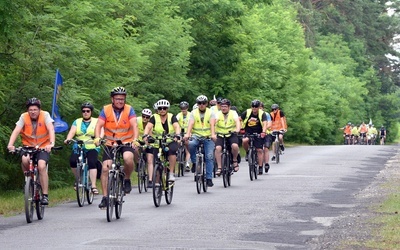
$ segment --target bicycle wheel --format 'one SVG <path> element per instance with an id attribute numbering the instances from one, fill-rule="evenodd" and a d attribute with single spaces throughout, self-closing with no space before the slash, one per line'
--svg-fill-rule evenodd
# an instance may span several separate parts
<path id="1" fill-rule="evenodd" d="M 139 193 L 142 193 L 143 190 L 147 191 L 145 167 L 146 167 L 145 164 L 144 160 L 141 158 L 138 165 L 138 189 Z"/>
<path id="2" fill-rule="evenodd" d="M 275 161 L 278 165 L 279 162 L 279 142 L 277 141 L 274 142 L 274 147 Z M 278 136 L 277 134 L 276 136 Z"/>
<path id="3" fill-rule="evenodd" d="M 116 186 L 116 183 L 115 172 L 111 171 L 109 173 L 108 181 L 108 185 L 107 190 L 108 194 L 107 213 L 106 211 L 107 217 L 107 221 L 110 222 L 111 222 L 113 216 L 113 212 L 115 205 Z"/>
<path id="4" fill-rule="evenodd" d="M 253 164 L 253 173 L 254 179 L 257 179 L 258 177 L 258 164 L 256 164 L 258 161 L 257 153 L 258 154 L 257 150 L 255 150 L 252 152 L 252 156 L 251 156 Z"/>
<path id="5" fill-rule="evenodd" d="M 227 178 L 229 170 L 228 171 L 228 166 L 226 165 L 227 161 L 226 160 L 227 156 L 225 152 L 223 152 L 221 156 L 222 172 L 223 180 L 223 184 L 225 188 L 228 186 L 228 182 Z"/>
<path id="6" fill-rule="evenodd" d="M 185 168 L 185 151 L 183 147 L 179 147 L 181 148 L 178 148 L 178 177 L 183 176 L 184 176 Z"/>
<path id="7" fill-rule="evenodd" d="M 202 156 L 198 155 L 196 158 L 196 168 L 195 172 L 196 188 L 198 194 L 200 194 L 202 189 L 203 181 L 203 172 L 202 167 L 203 161 Z"/>
<path id="8" fill-rule="evenodd" d="M 206 173 L 206 168 L 205 163 L 203 160 L 201 166 L 202 172 L 201 177 L 202 181 L 202 185 L 204 193 L 205 191 L 206 193 L 208 188 L 207 184 Z"/>
<path id="9" fill-rule="evenodd" d="M 36 213 L 38 220 L 42 220 L 44 217 L 44 215 L 45 205 L 42 205 L 40 201 L 43 196 L 42 189 L 41 185 L 38 183 L 36 183 L 36 192 L 35 197 Z"/>
<path id="10" fill-rule="evenodd" d="M 121 217 L 122 212 L 122 208 L 124 201 L 123 202 L 124 194 L 124 189 L 123 185 L 124 181 L 124 174 L 120 173 L 119 173 L 117 182 L 116 186 L 116 190 L 115 207 L 115 211 L 116 219 L 120 219 Z"/>
<path id="11" fill-rule="evenodd" d="M 232 164 L 231 157 L 228 156 L 230 155 L 228 155 L 225 160 L 226 160 L 225 166 L 226 164 L 227 168 L 227 176 L 226 174 L 227 184 L 229 186 L 231 186 L 231 178 L 233 169 L 232 168 Z"/>
<path id="12" fill-rule="evenodd" d="M 251 147 L 248 152 L 248 158 L 249 174 L 250 180 L 253 181 L 254 177 L 254 169 L 253 171 L 255 164 L 254 160 L 252 156 L 253 156 L 253 150 Z"/>
<path id="13" fill-rule="evenodd" d="M 84 172 L 84 166 L 82 165 L 78 165 L 76 170 L 78 175 L 76 178 L 75 183 L 76 194 L 77 200 L 79 207 L 82 207 L 84 204 L 85 198 L 85 194 L 84 177 L 85 173 Z"/>
<path id="14" fill-rule="evenodd" d="M 25 212 L 27 223 L 31 223 L 33 219 L 34 203 L 34 190 L 33 181 L 31 177 L 30 176 L 26 178 L 24 194 L 25 204 Z"/>
<path id="15" fill-rule="evenodd" d="M 166 179 L 166 184 L 165 182 L 166 187 L 164 193 L 165 195 L 165 199 L 167 204 L 171 204 L 173 196 L 173 194 L 174 186 L 175 182 L 171 182 L 167 180 Z M 170 175 L 168 174 L 168 172 L 166 176 Z"/>
<path id="16" fill-rule="evenodd" d="M 153 172 L 153 179 L 152 177 L 153 183 L 153 201 L 155 206 L 158 207 L 160 206 L 162 194 L 162 184 L 163 186 L 162 179 L 162 174 L 163 168 L 161 165 L 157 164 L 156 165 Z"/>

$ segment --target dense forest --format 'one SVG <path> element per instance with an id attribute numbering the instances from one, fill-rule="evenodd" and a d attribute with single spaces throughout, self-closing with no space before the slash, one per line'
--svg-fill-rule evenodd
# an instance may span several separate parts
<path id="1" fill-rule="evenodd" d="M 51 111 L 55 73 L 58 68 L 65 80 L 57 103 L 63 119 L 70 124 L 80 116 L 80 104 L 87 101 L 94 103 L 97 113 L 109 100 L 110 90 L 117 85 L 128 89 L 128 102 L 138 112 L 153 105 L 160 98 L 168 99 L 173 105 L 172 112 L 178 112 L 178 102 L 185 100 L 192 105 L 199 94 L 230 98 L 240 111 L 247 109 L 252 99 L 260 99 L 267 107 L 277 102 L 285 112 L 289 128 L 286 137 L 287 142 L 313 144 L 337 144 L 342 142 L 342 127 L 349 121 L 356 124 L 372 120 L 376 127 L 386 126 L 390 141 L 397 137 L 398 118 L 400 113 L 400 86 L 398 53 L 393 48 L 399 28 L 398 1 L 360 0 L 197 0 L 67 0 L 2 0 L 0 4 L 0 155 L 0 186 L 10 188 L 21 187 L 22 181 L 18 158 L 9 154 L 6 148 L 10 134 L 21 113 L 25 111 L 25 100 L 34 96 L 42 100 L 44 110 Z M 72 183 L 68 165 L 70 150 L 66 149 L 51 158 L 50 179 L 52 188 Z M 57 134 L 57 144 L 61 144 L 67 133 Z"/>

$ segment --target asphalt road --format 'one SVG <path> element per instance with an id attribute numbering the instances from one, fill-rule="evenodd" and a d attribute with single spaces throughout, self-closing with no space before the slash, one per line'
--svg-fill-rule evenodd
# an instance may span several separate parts
<path id="1" fill-rule="evenodd" d="M 239 172 L 232 175 L 232 186 L 224 189 L 221 178 L 214 179 L 214 187 L 208 189 L 207 193 L 197 194 L 192 174 L 177 178 L 172 205 L 166 205 L 164 196 L 160 207 L 156 208 L 153 203 L 151 192 L 139 194 L 136 187 L 126 198 L 121 219 L 107 222 L 105 211 L 97 208 L 101 195 L 95 198 L 94 204 L 79 207 L 75 201 L 46 209 L 45 217 L 42 221 L 35 220 L 30 224 L 26 223 L 24 214 L 6 218 L 0 217 L 0 249 L 169 249 L 309 249 L 317 247 L 309 243 L 326 234 L 334 221 L 350 211 L 355 210 L 361 205 L 355 196 L 373 182 L 388 160 L 397 154 L 398 146 L 306 146 L 287 148 L 279 164 L 272 163 L 270 173 L 259 176 L 258 180 L 250 181 L 246 162 L 242 161 Z"/>

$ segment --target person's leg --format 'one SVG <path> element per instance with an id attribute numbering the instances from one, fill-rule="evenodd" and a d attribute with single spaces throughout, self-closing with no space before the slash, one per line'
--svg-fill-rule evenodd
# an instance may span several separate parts
<path id="1" fill-rule="evenodd" d="M 88 163 L 89 172 L 89 176 L 91 184 L 92 189 L 95 194 L 98 194 L 97 187 L 96 188 L 97 170 L 97 162 L 98 154 L 97 150 L 93 149 L 86 152 L 86 156 Z"/>

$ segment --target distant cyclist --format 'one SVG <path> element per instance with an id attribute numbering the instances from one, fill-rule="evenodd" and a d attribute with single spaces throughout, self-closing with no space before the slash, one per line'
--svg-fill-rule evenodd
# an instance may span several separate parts
<path id="1" fill-rule="evenodd" d="M 362 122 L 362 123 L 359 127 L 360 138 L 364 138 L 362 140 L 364 141 L 362 142 L 366 144 L 366 139 L 367 141 L 366 137 L 368 130 L 368 128 L 364 122 Z"/>
<path id="2" fill-rule="evenodd" d="M 352 132 L 352 126 L 351 122 L 348 122 L 345 127 L 339 128 L 344 131 L 343 132 L 344 141 L 346 145 L 350 145 L 350 141 Z"/>
<path id="3" fill-rule="evenodd" d="M 271 130 L 274 131 L 282 131 L 282 129 L 285 133 L 287 130 L 287 126 L 286 119 L 285 115 L 283 111 L 279 109 L 279 105 L 274 103 L 271 107 L 271 113 L 270 113 L 272 121 L 272 125 Z M 283 134 L 279 134 L 279 137 L 280 147 L 283 152 L 285 150 L 283 138 Z M 271 160 L 274 161 L 275 159 L 275 155 L 274 155 Z M 275 152 L 274 145 L 273 143 L 273 152 Z M 275 136 L 273 136 L 273 140 L 275 140 Z"/>
<path id="4" fill-rule="evenodd" d="M 177 119 L 183 133 L 183 135 L 186 133 L 189 121 L 190 113 L 188 110 L 189 106 L 189 103 L 185 101 L 182 101 L 179 105 L 181 112 L 176 115 L 176 119 Z M 185 161 L 186 159 L 186 172 L 189 172 L 190 170 L 190 155 L 188 147 L 188 141 L 185 141 L 186 156 Z"/>
<path id="5" fill-rule="evenodd" d="M 384 126 L 382 125 L 379 132 L 380 136 L 380 145 L 384 145 L 385 144 L 386 136 L 387 131 L 386 130 Z"/>
<path id="6" fill-rule="evenodd" d="M 239 148 L 238 143 L 238 138 L 237 133 L 239 133 L 241 126 L 240 120 L 236 111 L 230 109 L 231 103 L 228 99 L 221 99 L 220 106 L 221 110 L 217 112 L 216 117 L 215 130 L 215 134 L 212 135 L 212 137 L 215 141 L 215 159 L 217 163 L 218 168 L 216 174 L 220 176 L 222 169 L 221 158 L 223 141 L 223 137 L 219 136 L 218 137 L 218 133 L 226 134 L 230 132 L 233 134 L 228 135 L 227 141 L 227 145 L 230 145 L 234 170 L 235 173 L 239 170 L 238 159 Z"/>

